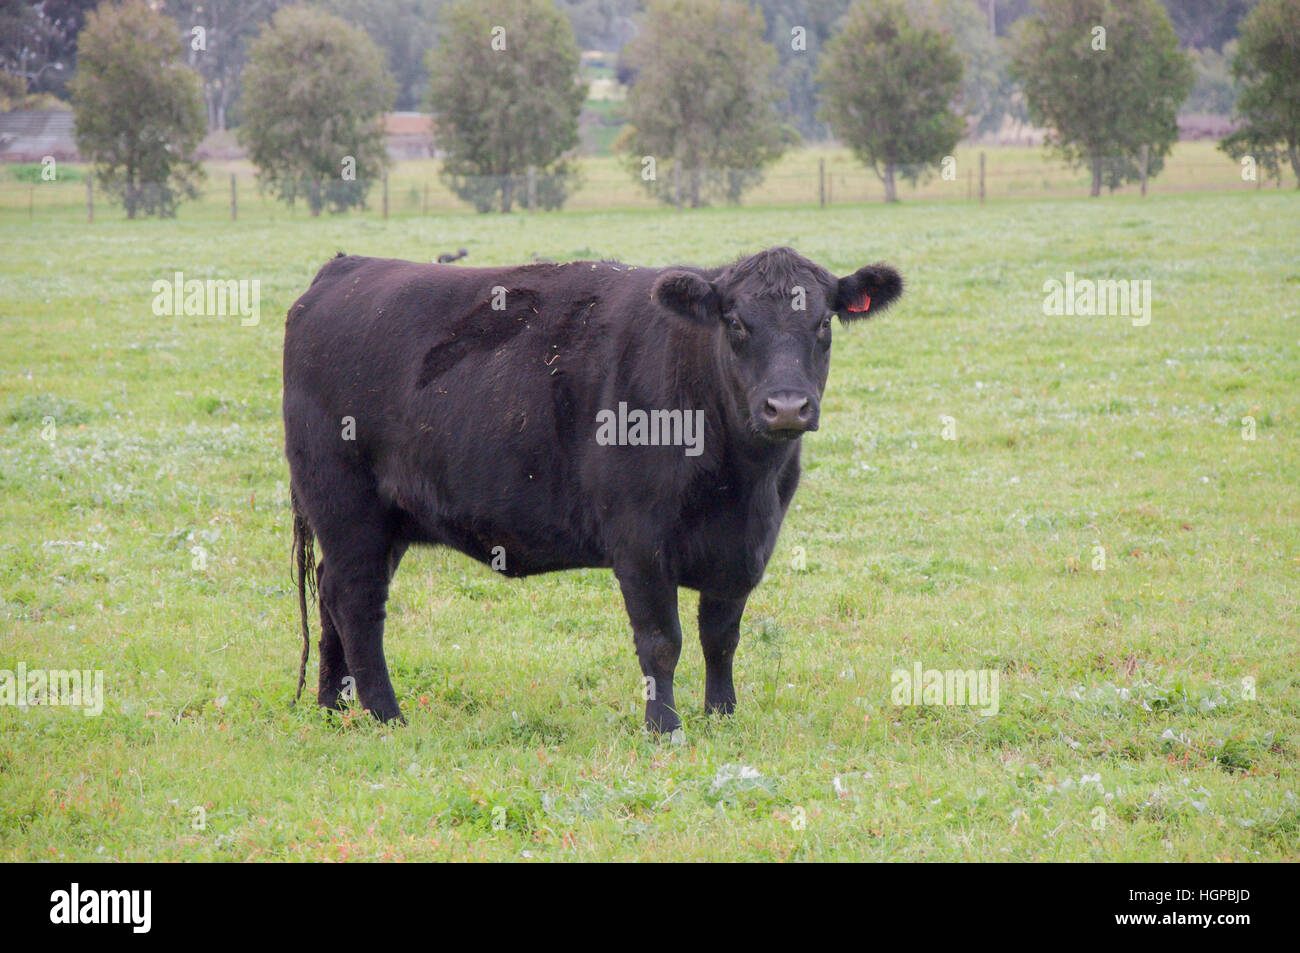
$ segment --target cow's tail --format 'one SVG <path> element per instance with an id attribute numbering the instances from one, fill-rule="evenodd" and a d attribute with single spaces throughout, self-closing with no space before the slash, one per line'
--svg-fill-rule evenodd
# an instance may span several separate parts
<path id="1" fill-rule="evenodd" d="M 300 614 L 302 644 L 299 675 L 295 704 L 300 698 L 305 685 L 307 667 L 309 659 L 310 639 L 308 617 L 308 592 L 314 599 L 317 591 L 314 552 L 314 534 L 291 489 L 290 498 L 293 517 L 293 536 L 292 553 L 295 566 Z"/>

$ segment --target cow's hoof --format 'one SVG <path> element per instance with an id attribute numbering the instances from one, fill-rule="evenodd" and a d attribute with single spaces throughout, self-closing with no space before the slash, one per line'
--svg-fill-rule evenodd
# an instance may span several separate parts
<path id="1" fill-rule="evenodd" d="M 681 729 L 682 723 L 676 712 L 666 707 L 659 707 L 654 710 L 647 710 L 645 717 L 645 726 L 653 734 L 670 734 Z"/>
<path id="2" fill-rule="evenodd" d="M 340 711 L 342 707 L 340 696 L 338 692 L 320 693 L 317 698 L 317 706 L 328 711 Z"/>

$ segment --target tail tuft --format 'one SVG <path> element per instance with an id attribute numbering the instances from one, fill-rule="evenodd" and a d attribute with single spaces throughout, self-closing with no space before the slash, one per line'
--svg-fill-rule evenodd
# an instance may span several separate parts
<path id="1" fill-rule="evenodd" d="M 308 616 L 308 590 L 314 599 L 317 593 L 314 551 L 314 534 L 299 506 L 291 488 L 290 496 L 293 519 L 293 533 L 292 554 L 295 566 L 300 612 L 302 646 L 299 676 L 295 703 L 299 700 L 305 685 L 306 671 L 309 659 L 310 639 Z"/>

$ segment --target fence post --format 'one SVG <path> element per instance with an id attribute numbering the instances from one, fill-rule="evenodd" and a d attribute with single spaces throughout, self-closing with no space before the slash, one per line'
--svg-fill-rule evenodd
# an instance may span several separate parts
<path id="1" fill-rule="evenodd" d="M 87 192 L 87 223 L 93 223 L 93 174 L 89 171 L 86 178 Z"/>
<path id="2" fill-rule="evenodd" d="M 1141 195 L 1145 198 L 1147 188 L 1149 148 L 1147 144 L 1143 144 L 1140 151 L 1141 179 Z"/>
<path id="3" fill-rule="evenodd" d="M 674 199 L 676 210 L 681 212 L 682 206 L 682 202 L 680 172 L 681 170 L 680 161 L 674 161 L 673 170 L 673 179 Z"/>
<path id="4" fill-rule="evenodd" d="M 985 203 L 986 189 L 986 154 L 981 150 L 979 160 L 979 200 L 981 205 Z"/>
<path id="5" fill-rule="evenodd" d="M 237 205 L 236 182 L 236 177 L 234 173 L 231 173 L 230 180 L 230 198 L 231 218 L 232 222 L 237 220 Z"/>
<path id="6" fill-rule="evenodd" d="M 530 165 L 527 169 L 527 195 L 528 211 L 531 213 L 535 211 L 536 203 L 536 166 Z"/>
<path id="7" fill-rule="evenodd" d="M 819 203 L 821 208 L 826 208 L 826 182 L 825 161 L 824 157 L 819 159 Z"/>
<path id="8" fill-rule="evenodd" d="M 388 217 L 388 187 L 389 183 L 387 170 L 385 171 L 382 178 L 382 216 L 385 221 Z"/>

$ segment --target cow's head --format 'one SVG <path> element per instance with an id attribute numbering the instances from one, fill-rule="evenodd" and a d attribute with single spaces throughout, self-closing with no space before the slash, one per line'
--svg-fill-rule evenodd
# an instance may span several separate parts
<path id="1" fill-rule="evenodd" d="M 868 265 L 841 279 L 790 249 L 777 246 L 718 270 L 700 272 L 673 268 L 660 275 L 652 290 L 654 300 L 679 316 L 714 331 L 719 364 L 742 424 L 759 439 L 770 441 L 792 440 L 818 427 L 820 404 L 829 369 L 833 314 L 851 322 L 879 312 L 902 294 L 902 278 L 895 269 L 883 264 Z"/>

